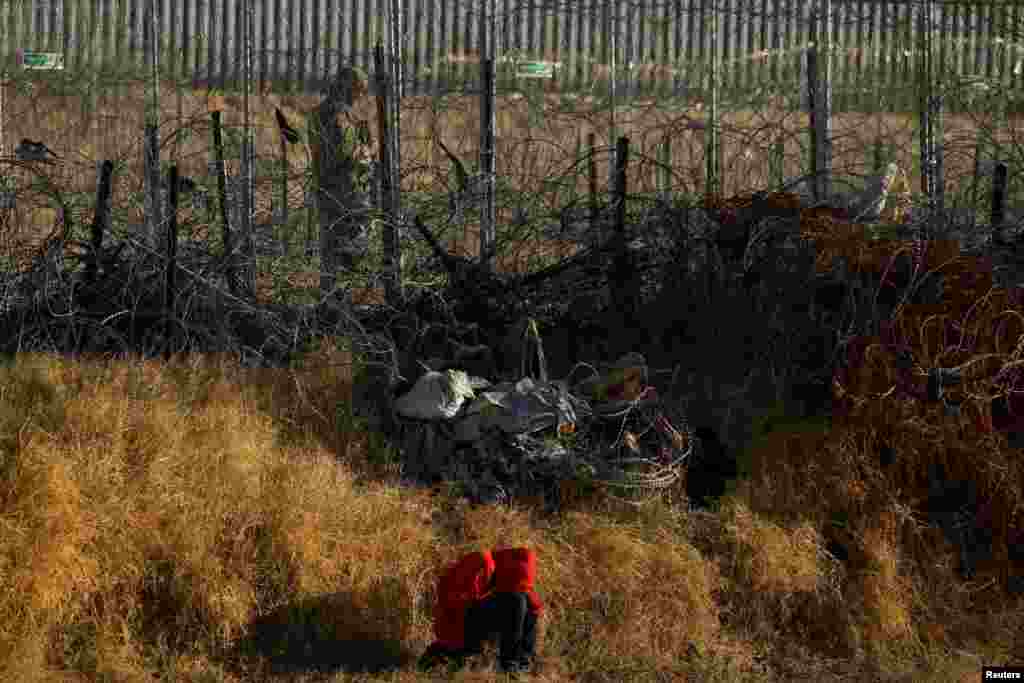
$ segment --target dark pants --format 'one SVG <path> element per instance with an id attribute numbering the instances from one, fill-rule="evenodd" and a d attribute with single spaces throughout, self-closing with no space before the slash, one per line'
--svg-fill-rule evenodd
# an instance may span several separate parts
<path id="1" fill-rule="evenodd" d="M 535 655 L 537 615 L 529 611 L 526 594 L 518 592 L 507 592 L 495 594 L 468 609 L 466 621 L 466 655 L 472 655 L 482 653 L 482 644 L 494 634 L 499 636 L 499 649 L 498 658 L 501 669 L 505 671 L 527 668 Z"/>

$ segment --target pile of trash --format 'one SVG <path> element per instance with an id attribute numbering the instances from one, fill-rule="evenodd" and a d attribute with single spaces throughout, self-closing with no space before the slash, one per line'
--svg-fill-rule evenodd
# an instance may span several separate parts
<path id="1" fill-rule="evenodd" d="M 549 380 L 539 347 L 539 372 L 527 373 L 524 361 L 520 380 L 493 382 L 453 366 L 427 367 L 411 388 L 389 401 L 386 435 L 400 455 L 403 479 L 430 485 L 446 482 L 457 484 L 467 498 L 482 504 L 508 503 L 521 498 L 542 499 L 547 507 L 557 509 L 563 482 L 574 481 L 597 485 L 626 500 L 641 500 L 679 481 L 695 441 L 682 415 L 674 413 L 647 381 L 648 369 L 643 355 L 629 353 L 603 372 L 581 362 L 564 380 Z M 581 380 L 572 379 L 581 368 L 591 370 Z"/>

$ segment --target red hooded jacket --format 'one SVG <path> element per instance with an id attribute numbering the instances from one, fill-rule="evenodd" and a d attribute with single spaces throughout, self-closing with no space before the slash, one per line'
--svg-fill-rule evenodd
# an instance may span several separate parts
<path id="1" fill-rule="evenodd" d="M 536 574 L 536 556 L 535 552 L 526 548 L 510 548 L 505 549 L 494 550 L 492 554 L 495 565 L 494 582 L 494 592 L 522 592 L 526 594 L 530 611 L 538 615 L 544 607 L 534 589 L 534 585 Z"/>
<path id="2" fill-rule="evenodd" d="M 470 553 L 447 568 L 440 578 L 438 585 L 437 598 L 434 614 L 434 628 L 437 644 L 449 650 L 459 650 L 465 646 L 465 619 L 466 609 L 473 603 L 484 598 L 487 594 L 495 569 L 495 561 L 489 551 Z"/>

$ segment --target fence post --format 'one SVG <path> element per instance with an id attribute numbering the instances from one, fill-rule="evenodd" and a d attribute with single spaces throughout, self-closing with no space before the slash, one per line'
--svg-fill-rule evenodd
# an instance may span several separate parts
<path id="1" fill-rule="evenodd" d="M 1000 229 L 1004 223 L 1008 170 L 1007 163 L 1000 162 L 995 165 L 994 171 L 991 210 L 991 224 L 993 231 Z"/>
<path id="2" fill-rule="evenodd" d="M 91 228 L 91 256 L 86 266 L 86 281 L 93 284 L 96 280 L 103 237 L 109 227 L 110 207 L 110 199 L 112 192 L 112 178 L 114 165 L 111 160 L 105 160 L 100 165 L 97 189 L 96 207 Z"/>
<path id="3" fill-rule="evenodd" d="M 814 191 L 816 201 L 826 201 L 831 192 L 831 112 L 832 108 L 831 95 L 831 0 L 821 0 L 820 12 L 815 12 L 812 21 L 812 34 L 816 39 L 807 53 L 809 105 L 811 113 L 811 167 Z"/>
<path id="4" fill-rule="evenodd" d="M 241 199 L 240 244 L 242 256 L 240 268 L 244 283 L 244 289 L 251 297 L 256 295 L 256 262 L 254 224 L 255 202 L 255 148 L 250 103 L 252 92 L 253 64 L 253 37 L 254 25 L 253 0 L 243 0 L 244 4 L 241 19 L 243 23 L 241 29 L 244 37 L 243 50 L 243 123 L 244 133 L 241 164 Z"/>
<path id="5" fill-rule="evenodd" d="M 280 189 L 281 195 L 280 204 L 279 223 L 284 229 L 283 233 L 287 230 L 289 214 L 288 197 L 288 176 L 290 168 L 288 160 L 288 141 L 282 132 L 279 136 L 279 140 L 281 156 L 281 176 Z M 287 234 L 283 234 L 281 239 L 288 240 Z"/>
<path id="6" fill-rule="evenodd" d="M 6 114 L 6 91 L 8 86 L 7 71 L 0 71 L 0 157 L 4 157 L 7 155 L 6 146 L 7 127 L 6 124 L 7 119 Z M 4 185 L 3 190 L 8 189 Z"/>
<path id="7" fill-rule="evenodd" d="M 172 164 L 169 169 L 168 178 L 168 197 L 169 211 L 166 240 L 167 267 L 163 303 L 164 325 L 164 360 L 169 360 L 171 353 L 171 332 L 174 318 L 173 311 L 175 296 L 175 278 L 178 231 L 178 224 L 177 220 L 179 179 L 177 164 Z"/>
<path id="8" fill-rule="evenodd" d="M 389 130 L 390 159 L 392 182 L 391 188 L 393 209 L 397 217 L 400 213 L 402 203 L 401 198 L 401 101 L 403 70 L 396 57 L 392 68 L 393 74 L 389 80 L 391 89 L 388 101 L 391 119 Z"/>
<path id="9" fill-rule="evenodd" d="M 483 195 L 480 212 L 480 266 L 488 271 L 492 268 L 496 242 L 495 169 L 495 149 L 496 127 L 495 103 L 496 97 L 494 59 L 486 58 L 481 61 L 481 80 L 482 86 L 481 111 L 480 171 L 483 188 Z"/>
<path id="10" fill-rule="evenodd" d="M 394 110 L 397 119 L 398 109 L 398 103 L 404 95 L 403 55 L 402 44 L 403 29 L 402 22 L 402 8 L 398 0 L 389 0 L 387 7 L 388 19 L 389 19 L 388 34 L 391 49 L 390 62 L 392 68 L 390 74 L 393 82 Z"/>
<path id="11" fill-rule="evenodd" d="M 935 205 L 940 214 L 944 209 L 944 151 L 943 98 L 941 89 L 937 89 L 935 81 L 939 73 L 940 66 L 936 64 L 936 22 L 934 0 L 926 0 L 925 7 L 927 30 L 924 35 L 927 41 L 927 49 L 926 53 L 928 78 L 927 88 L 930 93 L 928 100 L 930 121 L 929 135 L 931 140 L 932 182 L 935 195 Z"/>
<path id="12" fill-rule="evenodd" d="M 615 153 L 614 178 L 614 230 L 615 262 L 613 283 L 618 301 L 618 308 L 623 314 L 627 322 L 631 322 L 634 311 L 632 292 L 632 272 L 630 254 L 626 240 L 626 209 L 627 187 L 626 173 L 629 151 L 629 138 L 620 136 L 617 141 Z"/>
<path id="13" fill-rule="evenodd" d="M 615 152 L 617 135 L 616 131 L 617 57 L 618 11 L 619 3 L 614 0 L 605 5 L 609 24 L 606 36 L 610 36 L 609 60 L 610 64 L 609 85 L 610 108 L 609 113 L 609 146 L 612 156 Z M 614 189 L 616 163 L 613 156 L 609 167 L 609 190 Z"/>
<path id="14" fill-rule="evenodd" d="M 671 138 L 666 134 L 661 145 L 658 146 L 658 174 L 659 178 L 658 189 L 662 199 L 667 202 L 670 198 L 672 193 L 672 161 L 673 157 L 672 152 Z"/>
<path id="15" fill-rule="evenodd" d="M 983 159 L 986 153 L 986 146 L 983 129 L 977 129 L 975 147 L 973 166 L 973 173 L 971 195 L 972 202 L 978 200 L 978 189 L 981 183 Z"/>
<path id="16" fill-rule="evenodd" d="M 930 99 L 930 113 L 932 124 L 932 129 L 933 150 L 932 154 L 933 174 L 933 183 L 935 190 L 935 206 L 940 213 L 944 211 L 944 132 L 942 95 L 933 95 Z"/>
<path id="17" fill-rule="evenodd" d="M 145 63 L 149 70 L 146 86 L 145 159 L 145 175 L 147 182 L 145 206 L 146 212 L 146 243 L 155 244 L 161 223 L 160 162 L 158 130 L 159 126 L 159 62 L 157 1 L 148 0 L 146 6 L 147 13 L 144 34 Z"/>
<path id="18" fill-rule="evenodd" d="M 400 248 L 397 232 L 395 198 L 393 187 L 396 179 L 393 177 L 391 124 L 389 102 L 391 94 L 391 75 L 387 68 L 382 44 L 378 41 L 375 51 L 375 67 L 378 89 L 377 98 L 377 108 L 379 131 L 379 165 L 381 177 L 381 198 L 384 218 L 382 236 L 383 248 L 385 297 L 389 304 L 396 305 L 401 297 Z"/>
<path id="19" fill-rule="evenodd" d="M 591 234 L 599 242 L 601 237 L 597 234 L 600 227 L 600 209 L 598 197 L 598 179 L 596 159 L 596 134 L 590 131 L 587 135 L 587 144 L 589 149 L 588 164 L 588 174 L 590 214 L 590 228 Z"/>
<path id="20" fill-rule="evenodd" d="M 615 183 L 614 188 L 614 223 L 616 236 L 624 238 L 625 230 L 626 202 L 626 169 L 628 161 L 629 141 L 628 137 L 619 137 L 616 144 L 614 174 Z"/>
<path id="21" fill-rule="evenodd" d="M 874 173 L 879 174 L 883 173 L 888 162 L 885 153 L 885 146 L 881 137 L 876 137 L 873 146 L 872 168 Z"/>
<path id="22" fill-rule="evenodd" d="M 708 112 L 709 123 L 706 129 L 705 149 L 706 159 L 706 196 L 717 196 L 722 192 L 721 179 L 720 130 L 719 111 L 719 66 L 717 49 L 719 20 L 717 8 L 711 7 L 711 26 L 707 33 L 710 38 L 710 61 L 709 78 L 710 104 Z"/>
<path id="23" fill-rule="evenodd" d="M 376 211 L 382 212 L 384 208 L 384 204 L 381 185 L 382 179 L 380 168 L 380 163 L 379 144 L 378 147 L 378 157 L 371 162 L 370 171 L 370 203 L 372 208 Z"/>
<path id="24" fill-rule="evenodd" d="M 810 187 L 812 197 L 816 201 L 820 200 L 818 179 L 818 132 L 817 119 L 818 113 L 815 105 L 817 101 L 817 60 L 816 47 L 812 46 L 805 51 L 806 64 L 807 92 L 808 96 L 807 103 L 809 119 L 809 126 L 808 130 L 810 146 L 810 174 L 811 178 Z"/>
<path id="25" fill-rule="evenodd" d="M 577 128 L 574 171 L 583 158 L 584 152 L 583 132 Z M 575 203 L 579 196 L 578 178 L 576 178 L 573 184 L 572 197 L 573 205 Z"/>
<path id="26" fill-rule="evenodd" d="M 785 138 L 781 132 L 773 144 L 770 151 L 769 158 L 769 181 L 770 187 L 779 190 L 785 185 L 784 170 Z"/>
<path id="27" fill-rule="evenodd" d="M 314 226 L 316 215 L 317 206 L 316 197 L 316 188 L 311 184 L 304 190 L 303 205 L 305 210 L 306 226 L 306 235 L 305 254 L 307 258 L 311 257 L 315 252 L 317 247 L 316 243 Z"/>
<path id="28" fill-rule="evenodd" d="M 234 255 L 226 182 L 226 173 L 222 135 L 221 110 L 211 112 L 215 160 L 214 164 L 217 181 L 217 190 L 220 213 L 222 224 L 223 247 L 224 253 L 223 260 L 226 278 L 230 293 L 234 296 L 238 296 L 238 284 L 234 264 Z"/>
<path id="29" fill-rule="evenodd" d="M 933 162 L 934 140 L 931 129 L 930 104 L 931 94 L 929 64 L 927 51 L 930 46 L 930 38 L 925 22 L 925 8 L 919 8 L 917 19 L 917 28 L 919 36 L 916 46 L 919 52 L 918 59 L 919 103 L 919 149 L 921 172 L 921 190 L 926 200 L 929 211 L 934 209 L 935 190 L 933 182 Z M 927 7 L 928 1 L 924 0 L 923 5 Z"/>

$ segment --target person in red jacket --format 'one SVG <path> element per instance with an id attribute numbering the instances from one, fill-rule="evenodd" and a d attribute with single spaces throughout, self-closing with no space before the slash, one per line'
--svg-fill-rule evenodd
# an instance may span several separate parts
<path id="1" fill-rule="evenodd" d="M 419 669 L 426 670 L 443 663 L 453 663 L 461 668 L 466 656 L 466 623 L 467 611 L 486 597 L 493 583 L 495 563 L 490 551 L 469 553 L 446 569 L 439 579 L 437 593 L 437 601 L 434 611 L 434 625 L 435 639 L 419 660 Z"/>
<path id="2" fill-rule="evenodd" d="M 499 636 L 499 667 L 506 672 L 522 672 L 529 668 L 535 655 L 537 622 L 543 606 L 533 587 L 536 575 L 536 554 L 525 547 L 468 554 L 446 570 L 439 582 L 434 628 L 436 639 L 420 659 L 419 666 L 422 671 L 446 662 L 461 667 L 467 657 L 482 654 L 482 644 L 494 634 Z"/>
<path id="3" fill-rule="evenodd" d="M 466 632 L 465 653 L 478 655 L 482 650 L 482 643 L 495 633 L 499 636 L 498 664 L 502 671 L 512 673 L 528 671 L 535 656 L 537 622 L 543 606 L 534 589 L 536 573 L 536 554 L 527 548 L 510 548 L 491 551 L 495 566 L 491 590 L 484 598 L 470 607 L 466 617 Z"/>

